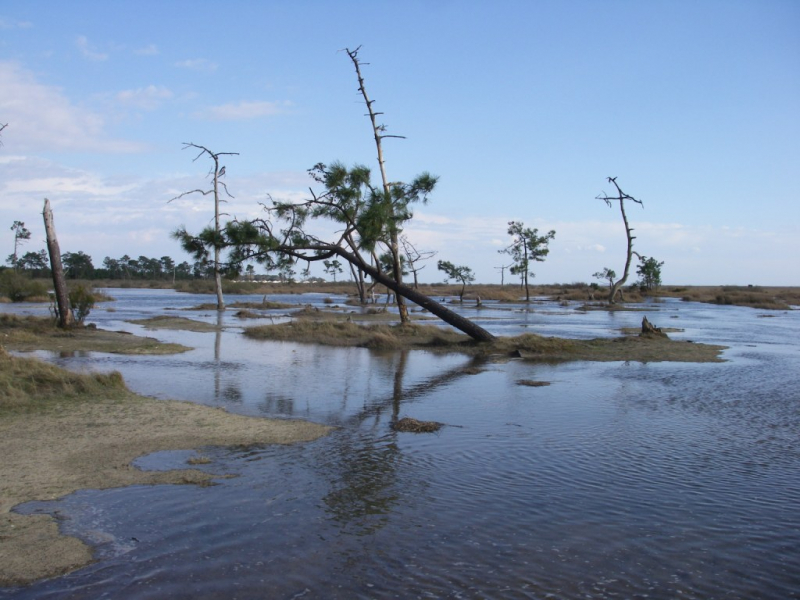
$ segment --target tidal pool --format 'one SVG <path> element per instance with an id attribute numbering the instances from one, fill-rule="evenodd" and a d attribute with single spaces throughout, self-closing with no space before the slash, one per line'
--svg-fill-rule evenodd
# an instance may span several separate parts
<path id="1" fill-rule="evenodd" d="M 648 306 L 648 313 L 583 313 L 552 303 L 459 309 L 495 334 L 514 335 L 527 331 L 569 337 L 617 336 L 619 328 L 637 326 L 644 314 L 657 325 L 684 329 L 671 337 L 729 346 L 723 363 L 571 363 L 552 366 L 515 361 L 481 362 L 468 357 L 415 351 L 389 353 L 248 340 L 239 334 L 243 323 L 227 312 L 180 310 L 210 299 L 160 290 L 114 290 L 117 301 L 97 307 L 89 319 L 100 327 L 123 329 L 194 347 L 192 352 L 166 357 L 135 357 L 90 353 L 67 357 L 37 354 L 72 369 L 120 370 L 133 391 L 158 397 L 191 400 L 250 415 L 307 419 L 339 427 L 332 434 L 315 442 L 282 447 L 200 449 L 213 462 L 197 467 L 239 476 L 212 487 L 162 486 L 80 491 L 54 503 L 28 503 L 22 512 L 59 512 L 63 529 L 96 545 L 98 562 L 79 571 L 23 588 L 0 589 L 0 598 L 595 598 L 800 598 L 800 311 L 767 313 L 747 308 L 711 306 L 670 300 Z M 178 314 L 222 325 L 219 332 L 146 331 L 125 321 L 161 314 Z M 398 433 L 389 428 L 393 418 L 405 416 L 447 424 L 436 434 Z M 190 452 L 145 456 L 136 463 L 146 469 L 184 466 Z M 268 299 L 323 305 L 323 295 Z M 549 381 L 547 388 L 518 385 L 518 380 Z M 35 311 L 39 308 L 5 306 L 1 310 Z M 270 318 L 281 319 L 287 310 L 275 310 Z"/>

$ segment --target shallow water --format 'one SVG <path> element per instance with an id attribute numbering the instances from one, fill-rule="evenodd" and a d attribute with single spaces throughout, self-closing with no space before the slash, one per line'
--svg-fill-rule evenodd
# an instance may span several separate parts
<path id="1" fill-rule="evenodd" d="M 169 312 L 216 323 L 216 311 L 185 312 L 174 310 L 209 301 L 209 297 L 145 290 L 112 290 L 117 302 L 97 308 L 88 319 L 102 327 L 126 330 L 192 346 L 194 351 L 170 357 L 129 357 L 92 353 L 68 357 L 37 354 L 73 369 L 120 370 L 132 389 L 152 396 L 197 401 L 244 414 L 308 419 L 338 426 L 330 436 L 311 443 L 246 449 L 216 448 L 202 450 L 214 463 L 200 468 L 240 475 L 213 487 L 147 486 L 74 493 L 58 503 L 28 503 L 21 511 L 61 511 L 64 529 L 96 544 L 99 562 L 75 573 L 22 589 L 0 590 L 1 598 L 794 598 L 800 594 L 800 311 L 768 313 L 751 309 L 669 301 L 652 305 L 647 313 L 581 313 L 554 303 L 459 309 L 494 333 L 512 335 L 527 331 L 570 337 L 608 336 L 640 323 L 643 314 L 658 325 L 685 329 L 671 337 L 730 346 L 722 364 L 638 363 L 574 363 L 552 366 L 513 361 L 480 363 L 468 357 L 420 352 L 386 353 L 245 340 L 239 333 L 242 323 L 226 311 L 221 333 L 149 332 L 125 320 Z M 438 434 L 395 433 L 388 425 L 398 415 L 447 423 Z M 179 468 L 191 454 L 170 452 L 139 459 L 140 468 Z M 283 298 L 322 306 L 324 295 Z M 549 387 L 519 386 L 519 379 L 550 381 Z M 42 308 L 5 305 L 1 310 L 32 311 Z"/>

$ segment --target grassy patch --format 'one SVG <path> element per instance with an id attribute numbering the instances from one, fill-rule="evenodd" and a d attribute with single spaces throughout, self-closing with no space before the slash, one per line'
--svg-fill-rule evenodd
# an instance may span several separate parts
<path id="1" fill-rule="evenodd" d="M 765 310 L 789 310 L 793 306 L 800 306 L 800 288 L 792 287 L 731 286 L 693 286 L 662 289 L 660 294 L 664 296 L 678 297 L 685 301 L 691 301 L 722 305 L 732 305 L 750 307 Z"/>
<path id="2" fill-rule="evenodd" d="M 14 505 L 33 500 L 53 500 L 79 489 L 102 489 L 135 485 L 176 484 L 208 485 L 216 475 L 190 468 L 167 471 L 142 471 L 131 464 L 136 457 L 163 450 L 188 450 L 202 447 L 294 442 L 315 439 L 326 432 L 328 428 L 300 421 L 280 421 L 237 416 L 218 409 L 182 402 L 172 402 L 140 397 L 127 390 L 120 375 L 75 374 L 36 359 L 13 357 L 0 348 L 0 466 L 0 587 L 24 585 L 38 579 L 57 576 L 92 563 L 92 550 L 78 539 L 61 535 L 55 519 L 45 514 L 23 515 L 12 512 Z M 193 464 L 206 464 L 201 454 Z"/>
<path id="3" fill-rule="evenodd" d="M 345 321 L 299 320 L 287 323 L 246 328 L 245 335 L 254 339 L 311 343 L 334 346 L 351 346 L 378 349 L 422 349 L 485 356 L 514 357 L 526 360 L 552 363 L 581 360 L 590 361 L 630 361 L 651 362 L 668 361 L 691 362 L 718 362 L 722 360 L 719 356 L 724 347 L 671 340 L 667 338 L 644 336 L 587 340 L 576 340 L 527 334 L 515 337 L 503 337 L 487 344 L 478 344 L 463 334 L 430 325 L 417 324 L 397 325 L 378 324 L 366 325 Z"/>
<path id="4" fill-rule="evenodd" d="M 27 352 L 37 350 L 44 350 L 62 352 L 92 351 L 122 354 L 173 354 L 186 351 L 190 348 L 177 344 L 161 343 L 157 339 L 135 336 L 128 333 L 99 330 L 91 326 L 86 327 L 78 326 L 65 330 L 56 327 L 51 319 L 35 317 L 19 317 L 12 315 L 0 315 L 0 342 L 6 349 Z"/>
<path id="5" fill-rule="evenodd" d="M 124 399 L 130 395 L 125 386 L 122 376 L 117 372 L 106 374 L 87 374 L 73 373 L 38 360 L 11 356 L 0 346 L 0 414 L 7 418 L 10 413 L 37 411 L 45 410 L 55 405 L 77 401 L 83 401 L 87 398 Z"/>
<path id="6" fill-rule="evenodd" d="M 317 320 L 300 319 L 287 323 L 258 326 L 245 329 L 244 334 L 250 338 L 277 341 L 292 341 L 337 346 L 352 346 L 378 349 L 455 347 L 461 344 L 471 344 L 467 336 L 433 326 L 416 324 L 398 325 L 379 324 L 363 326 L 351 321 L 337 320 Z"/>
<path id="7" fill-rule="evenodd" d="M 215 331 L 219 328 L 215 325 L 182 317 L 168 316 L 158 316 L 146 319 L 132 320 L 127 322 L 141 325 L 148 329 L 160 329 L 181 330 L 197 332 L 206 332 Z"/>
<path id="8" fill-rule="evenodd" d="M 264 300 L 261 302 L 235 302 L 225 305 L 229 308 L 252 309 L 268 310 L 271 309 L 289 309 L 296 308 L 297 304 L 293 304 L 274 302 Z M 207 310 L 217 311 L 217 303 L 204 303 L 185 309 L 198 311 Z"/>

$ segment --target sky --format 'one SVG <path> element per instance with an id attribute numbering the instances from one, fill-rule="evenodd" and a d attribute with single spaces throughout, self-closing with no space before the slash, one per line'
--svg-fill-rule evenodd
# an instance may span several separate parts
<path id="1" fill-rule="evenodd" d="M 437 259 L 471 267 L 479 283 L 509 283 L 508 256 L 498 252 L 510 244 L 508 221 L 556 233 L 545 262 L 534 264 L 535 283 L 590 282 L 605 266 L 622 273 L 627 241 L 619 212 L 596 197 L 615 191 L 606 178 L 615 177 L 623 190 L 644 203 L 627 207 L 638 253 L 661 260 L 665 285 L 800 285 L 800 2 L 793 0 L 585 0 L 227 1 L 119 2 L 0 0 L 0 123 L 8 125 L 0 136 L 0 256 L 14 252 L 13 221 L 23 221 L 33 236 L 22 252 L 44 249 L 43 199 L 50 198 L 62 252 L 87 252 L 98 267 L 106 256 L 166 256 L 191 261 L 169 234 L 182 225 L 194 233 L 213 222 L 213 202 L 198 193 L 169 202 L 184 191 L 209 187 L 210 160 L 182 147 L 187 142 L 238 155 L 225 157 L 226 181 L 233 198 L 222 206 L 227 218 L 256 218 L 269 198 L 300 201 L 318 189 L 306 173 L 316 163 L 365 164 L 378 172 L 372 131 L 345 48 L 359 48 L 367 90 L 393 138 L 384 140 L 386 168 L 391 181 L 408 181 L 425 170 L 440 178 L 428 204 L 417 205 L 404 233 L 419 251 L 437 252 L 420 273 L 421 282 L 443 282 Z"/>

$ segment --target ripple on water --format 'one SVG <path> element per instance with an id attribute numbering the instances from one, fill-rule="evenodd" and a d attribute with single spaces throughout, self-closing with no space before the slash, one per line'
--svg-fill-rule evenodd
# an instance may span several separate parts
<path id="1" fill-rule="evenodd" d="M 800 499 L 799 322 L 794 316 L 760 320 L 745 310 L 664 303 L 692 340 L 731 343 L 728 363 L 699 365 L 626 363 L 534 365 L 518 361 L 483 365 L 477 375 L 469 358 L 422 353 L 378 355 L 361 349 L 323 349 L 299 345 L 254 343 L 229 332 L 190 335 L 198 349 L 178 357 L 134 358 L 95 355 L 67 360 L 65 364 L 120 369 L 131 386 L 155 395 L 200 401 L 243 413 L 308 418 L 340 427 L 327 437 L 305 445 L 202 450 L 214 462 L 202 468 L 239 475 L 212 487 L 164 486 L 78 492 L 57 505 L 73 530 L 100 543 L 103 560 L 78 572 L 0 596 L 20 598 L 378 598 L 441 597 L 542 598 L 788 598 L 800 596 L 800 522 L 796 510 Z M 496 328 L 516 333 L 528 328 L 608 335 L 639 315 L 584 314 L 580 327 L 566 311 L 519 313 Z M 396 433 L 388 425 L 399 415 L 446 423 L 437 434 Z M 149 468 L 178 466 L 188 455 L 168 453 L 140 461 Z M 518 386 L 520 378 L 552 382 L 549 387 Z M 179 342 L 184 334 L 169 332 L 164 338 Z"/>

